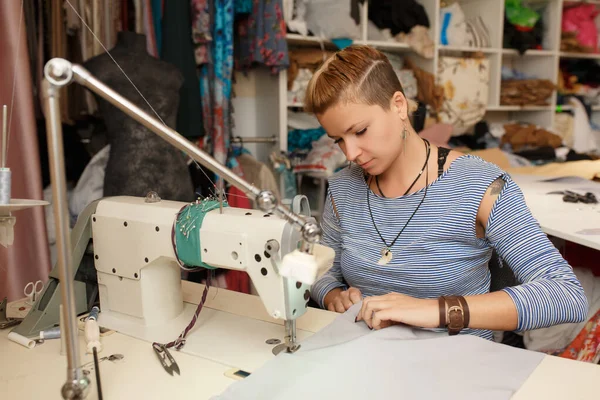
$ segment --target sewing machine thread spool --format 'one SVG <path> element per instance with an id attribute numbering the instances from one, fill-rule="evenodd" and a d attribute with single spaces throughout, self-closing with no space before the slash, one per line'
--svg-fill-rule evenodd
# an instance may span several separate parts
<path id="1" fill-rule="evenodd" d="M 10 204 L 11 196 L 11 172 L 9 168 L 0 168 L 0 204 Z"/>

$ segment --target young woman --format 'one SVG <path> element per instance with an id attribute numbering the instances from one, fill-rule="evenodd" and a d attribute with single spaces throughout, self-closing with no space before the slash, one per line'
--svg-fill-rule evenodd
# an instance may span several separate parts
<path id="1" fill-rule="evenodd" d="M 581 286 L 571 268 L 542 231 L 527 207 L 519 187 L 500 168 L 477 157 L 435 147 L 417 135 L 410 123 L 409 116 L 415 107 L 404 95 L 402 87 L 390 63 L 381 52 L 366 46 L 351 46 L 337 53 L 327 60 L 313 76 L 306 93 L 306 108 L 316 116 L 329 136 L 335 140 L 352 164 L 329 179 L 329 190 L 322 223 L 324 244 L 334 248 L 336 256 L 332 269 L 313 285 L 312 295 L 322 308 L 343 313 L 355 303 L 364 302 L 356 320 L 364 320 L 371 328 L 379 329 L 397 322 L 425 328 L 445 328 L 452 334 L 464 332 L 491 339 L 493 330 L 529 330 L 557 324 L 579 322 L 586 317 L 588 305 Z M 494 249 L 514 273 L 521 285 L 490 293 L 490 275 L 488 263 Z"/>

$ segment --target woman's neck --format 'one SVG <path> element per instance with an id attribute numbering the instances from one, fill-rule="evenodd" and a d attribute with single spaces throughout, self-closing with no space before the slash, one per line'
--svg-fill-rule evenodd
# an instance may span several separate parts
<path id="1" fill-rule="evenodd" d="M 406 191 L 413 183 L 425 165 L 427 154 L 427 146 L 423 139 L 418 136 L 415 132 L 410 132 L 404 143 L 404 148 L 396 159 L 387 170 L 378 176 L 379 185 L 387 197 L 398 197 L 404 195 Z M 425 170 L 422 175 L 410 190 L 411 193 L 422 188 L 426 185 L 426 175 Z M 427 169 L 432 159 L 430 155 Z"/>

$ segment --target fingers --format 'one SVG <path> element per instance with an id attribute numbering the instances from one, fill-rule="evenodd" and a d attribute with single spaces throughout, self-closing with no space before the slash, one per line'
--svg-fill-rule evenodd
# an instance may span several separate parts
<path id="1" fill-rule="evenodd" d="M 370 328 L 377 330 L 382 329 L 389 326 L 393 324 L 392 318 L 393 310 L 390 308 L 384 310 L 378 311 L 374 313 L 372 318 Z"/>
<path id="2" fill-rule="evenodd" d="M 335 311 L 339 313 L 343 313 L 347 310 L 346 309 L 342 300 L 342 298 L 341 296 L 334 300 L 335 310 Z"/>
<path id="3" fill-rule="evenodd" d="M 341 301 L 345 311 L 352 307 L 353 304 L 351 300 L 350 299 L 348 294 L 342 294 L 341 299 Z"/>
<path id="4" fill-rule="evenodd" d="M 370 328 L 374 328 L 373 321 L 374 315 L 378 312 L 392 308 L 394 304 L 392 301 L 386 300 L 378 300 L 375 298 L 368 298 L 363 301 L 363 306 L 361 310 L 360 316 Z M 381 325 L 381 320 L 379 320 L 377 325 Z"/>
<path id="5" fill-rule="evenodd" d="M 349 297 L 352 304 L 356 304 L 362 301 L 362 295 L 359 289 L 353 287 L 348 290 Z"/>

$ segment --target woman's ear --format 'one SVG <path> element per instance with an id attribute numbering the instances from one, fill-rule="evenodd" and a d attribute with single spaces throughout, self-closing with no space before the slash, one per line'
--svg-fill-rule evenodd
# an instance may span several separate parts
<path id="1" fill-rule="evenodd" d="M 408 106 L 408 102 L 406 98 L 402 92 L 397 91 L 392 95 L 391 106 L 391 110 L 399 115 L 402 120 L 407 120 L 409 113 Z"/>

